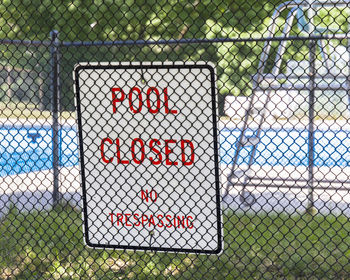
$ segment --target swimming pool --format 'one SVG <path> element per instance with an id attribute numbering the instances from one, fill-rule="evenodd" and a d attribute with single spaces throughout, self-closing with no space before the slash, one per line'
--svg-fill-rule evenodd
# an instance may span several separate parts
<path id="1" fill-rule="evenodd" d="M 49 126 L 34 127 L 18 126 L 4 126 L 0 128 L 0 177 L 22 173 L 52 169 L 52 128 Z M 254 164 L 261 165 L 268 165 L 272 166 L 279 165 L 308 166 L 308 130 L 286 129 L 267 129 L 262 130 L 261 139 L 254 158 Z M 329 131 L 316 130 L 314 151 L 315 155 L 314 166 L 339 166 L 341 167 L 350 166 L 350 131 L 341 130 L 335 131 Z M 65 126 L 59 130 L 59 146 L 60 148 L 59 159 L 60 166 L 67 167 L 78 165 L 79 161 L 77 132 L 73 127 Z M 220 142 L 220 152 L 221 162 L 225 164 L 232 164 L 237 142 L 241 131 L 238 129 L 222 129 L 219 134 Z M 248 162 L 250 147 L 243 149 L 240 153 L 238 164 Z"/>
<path id="2" fill-rule="evenodd" d="M 286 165 L 299 166 L 308 166 L 308 130 L 286 129 L 266 129 L 261 131 L 261 140 L 257 147 L 256 153 L 254 159 L 254 164 L 276 166 L 274 165 L 288 166 Z M 350 131 L 342 130 L 329 130 L 325 131 L 321 130 L 316 130 L 314 134 L 314 166 L 326 166 L 330 167 L 337 166 L 343 167 L 350 166 Z M 220 148 L 221 162 L 228 164 L 232 164 L 236 148 L 236 144 L 240 135 L 241 131 L 237 129 L 232 130 L 224 129 L 220 133 Z M 244 163 L 248 163 L 248 155 L 251 151 L 251 147 L 246 147 L 240 153 L 238 164 Z"/>
<path id="3" fill-rule="evenodd" d="M 52 128 L 49 126 L 43 126 L 39 127 L 33 126 L 4 126 L 0 128 L 0 177 L 16 174 L 23 173 L 53 169 L 52 150 Z M 67 167 L 77 165 L 79 161 L 78 154 L 77 134 L 76 130 L 71 127 L 62 127 L 59 131 L 59 148 L 60 146 L 59 160 L 60 166 Z"/>

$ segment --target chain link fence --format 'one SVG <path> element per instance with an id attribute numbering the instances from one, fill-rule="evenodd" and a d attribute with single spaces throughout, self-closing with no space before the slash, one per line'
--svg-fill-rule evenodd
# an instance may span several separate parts
<path id="1" fill-rule="evenodd" d="M 350 193 L 350 86 L 349 1 L 165 1 L 142 0 L 126 1 L 13 1 L 0 2 L 0 279 L 350 279 Z"/>

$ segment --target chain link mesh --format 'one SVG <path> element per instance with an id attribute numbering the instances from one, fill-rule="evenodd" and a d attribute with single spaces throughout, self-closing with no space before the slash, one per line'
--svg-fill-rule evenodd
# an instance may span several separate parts
<path id="1" fill-rule="evenodd" d="M 0 5 L 0 279 L 350 279 L 350 231 L 350 87 L 349 0 L 294 1 L 266 0 L 198 1 L 156 1 L 152 0 L 102 1 L 32 1 L 4 0 Z"/>

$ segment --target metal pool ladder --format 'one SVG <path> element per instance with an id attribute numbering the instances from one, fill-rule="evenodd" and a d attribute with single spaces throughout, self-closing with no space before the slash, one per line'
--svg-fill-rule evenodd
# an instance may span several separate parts
<path id="1" fill-rule="evenodd" d="M 283 31 L 283 37 L 288 38 L 292 28 L 294 19 L 297 19 L 297 23 L 301 33 L 306 32 L 310 35 L 322 35 L 330 33 L 339 33 L 336 30 L 320 28 L 310 25 L 305 18 L 304 12 L 308 9 L 313 12 L 309 18 L 314 17 L 314 8 L 325 7 L 345 6 L 349 8 L 350 2 L 349 0 L 335 1 L 289 1 L 282 4 L 277 7 L 272 16 L 272 20 L 273 24 L 269 26 L 268 33 L 259 62 L 257 74 L 253 76 L 253 86 L 249 104 L 244 119 L 242 130 L 238 139 L 232 165 L 224 195 L 225 198 L 229 193 L 230 189 L 236 185 L 243 186 L 239 198 L 243 206 L 250 206 L 256 202 L 256 198 L 254 194 L 246 190 L 249 183 L 253 177 L 251 168 L 254 162 L 257 147 L 261 139 L 262 126 L 266 119 L 267 107 L 271 97 L 271 92 L 281 89 L 286 90 L 310 90 L 309 104 L 314 104 L 314 94 L 315 90 L 337 89 L 348 90 L 349 85 L 339 85 L 336 89 L 331 86 L 317 85 L 314 83 L 316 74 L 315 63 L 315 53 L 316 45 L 319 47 L 322 58 L 324 58 L 326 67 L 328 65 L 324 50 L 324 46 L 321 40 L 316 44 L 314 40 L 310 40 L 310 54 L 309 58 L 310 68 L 310 74 L 302 77 L 308 78 L 309 82 L 306 86 L 295 85 L 292 83 L 279 83 L 280 80 L 289 80 L 286 75 L 280 74 L 280 70 L 282 62 L 282 57 L 286 50 L 288 40 L 281 40 L 279 44 L 271 73 L 267 74 L 265 72 L 267 62 L 271 49 L 273 40 L 269 40 L 276 34 L 277 27 L 277 19 L 285 9 L 289 9 Z M 309 177 L 308 184 L 310 188 L 313 188 L 313 160 L 314 140 L 313 136 L 314 128 L 314 113 L 313 105 L 310 105 L 309 112 Z M 258 99 L 257 103 L 254 99 Z"/>

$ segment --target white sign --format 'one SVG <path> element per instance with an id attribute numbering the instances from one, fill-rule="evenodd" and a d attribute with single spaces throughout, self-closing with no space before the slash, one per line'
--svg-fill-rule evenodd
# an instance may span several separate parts
<path id="1" fill-rule="evenodd" d="M 214 67 L 207 63 L 183 63 L 121 64 L 78 64 L 74 71 L 76 87 L 83 197 L 85 242 L 90 247 L 206 253 L 219 253 L 222 249 L 222 237 L 218 161 L 215 77 Z"/>

